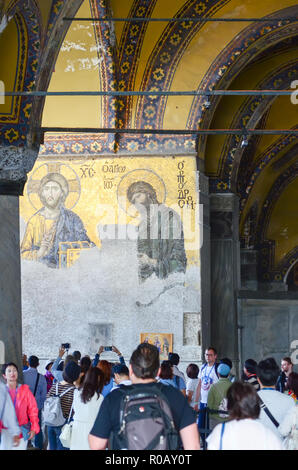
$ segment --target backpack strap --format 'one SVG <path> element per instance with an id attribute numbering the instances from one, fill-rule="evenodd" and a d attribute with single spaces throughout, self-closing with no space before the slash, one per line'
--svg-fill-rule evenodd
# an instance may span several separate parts
<path id="1" fill-rule="evenodd" d="M 223 422 L 222 425 L 221 430 L 220 441 L 220 445 L 219 450 L 222 450 L 223 438 L 224 431 L 225 429 L 225 424 L 227 423 Z"/>
<path id="2" fill-rule="evenodd" d="M 73 387 L 71 387 L 66 390 L 59 395 L 58 394 L 59 398 L 60 398 L 70 391 L 71 390 L 75 389 L 74 385 Z"/>
<path id="3" fill-rule="evenodd" d="M 1 413 L 0 419 L 0 423 L 2 423 L 3 419 L 3 417 L 5 409 L 7 399 L 8 393 L 6 390 L 4 401 L 3 407 Z M 1 427 L 0 430 L 1 432 Z"/>
<path id="4" fill-rule="evenodd" d="M 279 423 L 274 417 L 269 410 L 266 405 L 263 401 L 259 395 L 260 406 L 264 411 L 267 415 L 273 424 L 277 427 L 279 427 Z"/>
<path id="5" fill-rule="evenodd" d="M 35 397 L 36 393 L 39 380 L 39 378 L 40 374 L 38 372 L 37 377 L 34 390 L 33 394 Z"/>
<path id="6" fill-rule="evenodd" d="M 174 376 L 174 380 L 177 387 L 177 388 L 181 388 L 179 386 L 179 376 L 175 375 Z"/>

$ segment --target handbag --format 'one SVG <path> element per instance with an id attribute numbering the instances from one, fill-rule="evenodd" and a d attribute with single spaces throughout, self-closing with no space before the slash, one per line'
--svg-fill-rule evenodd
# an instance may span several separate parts
<path id="1" fill-rule="evenodd" d="M 71 419 L 73 407 L 73 402 L 72 405 L 67 422 L 63 425 L 61 433 L 59 437 L 61 444 L 66 448 L 70 448 L 71 442 L 72 432 L 72 428 L 73 422 L 70 421 Z"/>

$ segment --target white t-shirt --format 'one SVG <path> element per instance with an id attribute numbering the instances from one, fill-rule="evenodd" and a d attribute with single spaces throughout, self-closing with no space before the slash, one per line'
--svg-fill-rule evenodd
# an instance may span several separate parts
<path id="1" fill-rule="evenodd" d="M 204 365 L 200 370 L 199 375 L 199 379 L 201 379 L 201 393 L 200 402 L 203 403 L 207 404 L 208 398 L 208 393 L 212 384 L 216 383 L 219 380 L 215 369 L 215 364 L 212 366 Z"/>
<path id="2" fill-rule="evenodd" d="M 192 392 L 192 399 L 189 406 L 194 407 L 195 401 L 196 391 L 199 380 L 198 378 L 196 379 L 188 378 L 186 384 L 186 394 L 188 397 L 188 392 Z"/>
<path id="3" fill-rule="evenodd" d="M 225 423 L 225 428 L 222 440 L 222 450 L 282 450 L 282 441 L 272 431 L 261 424 L 258 420 L 246 419 L 234 420 Z M 220 450 L 220 439 L 222 427 L 222 424 L 218 424 L 207 438 L 208 450 Z"/>
<path id="4" fill-rule="evenodd" d="M 293 398 L 289 396 L 277 391 L 273 389 L 271 390 L 267 389 L 263 389 L 257 392 L 261 398 L 268 408 L 268 409 L 275 419 L 281 424 L 285 416 L 289 410 L 295 407 L 295 402 Z M 282 437 L 278 429 L 272 422 L 263 409 L 261 409 L 259 420 L 262 424 L 273 431 L 277 436 Z"/>

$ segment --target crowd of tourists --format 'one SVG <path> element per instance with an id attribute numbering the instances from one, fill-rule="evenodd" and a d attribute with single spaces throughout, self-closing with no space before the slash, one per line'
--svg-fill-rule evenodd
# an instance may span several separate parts
<path id="1" fill-rule="evenodd" d="M 241 378 L 232 374 L 233 364 L 229 358 L 218 358 L 216 348 L 208 347 L 205 352 L 205 363 L 200 367 L 194 363 L 188 364 L 185 375 L 179 368 L 180 358 L 177 353 L 169 353 L 168 359 L 160 364 L 158 348 L 148 343 L 142 343 L 133 352 L 127 366 L 120 351 L 114 346 L 110 349 L 118 356 L 117 361 L 111 362 L 101 358 L 105 349 L 102 345 L 93 359 L 76 351 L 71 353 L 62 345 L 56 358 L 47 363 L 44 375 L 38 371 L 39 361 L 38 356 L 23 357 L 23 384 L 20 383 L 18 366 L 11 362 L 3 365 L 0 383 L 0 450 L 7 450 L 110 450 L 122 449 L 137 450 L 285 450 L 298 449 L 298 376 L 289 357 L 282 358 L 280 368 L 274 358 L 267 358 L 257 362 L 251 358 L 245 361 Z"/>

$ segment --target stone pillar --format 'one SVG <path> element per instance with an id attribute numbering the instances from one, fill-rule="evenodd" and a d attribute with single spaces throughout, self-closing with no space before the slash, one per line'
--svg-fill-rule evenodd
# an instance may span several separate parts
<path id="1" fill-rule="evenodd" d="M 19 195 L 22 195 L 27 176 L 27 172 L 31 170 L 38 155 L 38 151 L 26 148 L 0 146 L 0 265 L 0 363 L 7 362 L 15 362 L 18 366 L 22 378 L 22 329 L 21 306 L 21 279 L 20 256 L 19 223 Z"/>
<path id="2" fill-rule="evenodd" d="M 227 356 L 233 361 L 237 371 L 239 360 L 238 333 L 237 302 L 237 296 L 240 285 L 240 254 L 239 231 L 239 201 L 237 196 L 231 193 L 223 194 L 210 194 L 210 201 L 211 243 L 211 340 L 212 344 L 218 351 L 219 357 Z"/>
<path id="3" fill-rule="evenodd" d="M 258 277 L 257 273 L 258 257 L 258 251 L 256 250 L 243 248 L 241 251 L 241 288 L 247 290 L 258 290 Z"/>
<path id="4" fill-rule="evenodd" d="M 21 309 L 21 283 L 20 262 L 19 223 L 19 200 L 17 196 L 6 196 L 0 195 L 0 217 L 1 221 L 0 228 L 0 264 L 1 268 L 0 273 L 0 306 L 1 317 L 0 328 L 0 339 L 4 344 L 5 358 L 0 358 L 1 362 L 5 359 L 5 362 L 14 362 L 21 368 L 22 348 L 22 332 Z"/>
<path id="5" fill-rule="evenodd" d="M 209 346 L 211 339 L 210 297 L 211 287 L 210 256 L 210 213 L 209 190 L 209 178 L 201 172 L 197 172 L 197 177 L 199 201 L 201 214 L 201 222 L 200 229 L 202 232 L 200 235 L 202 242 L 200 250 L 200 268 L 201 290 L 201 310 L 202 336 L 202 359 L 204 362 L 204 350 Z"/>

